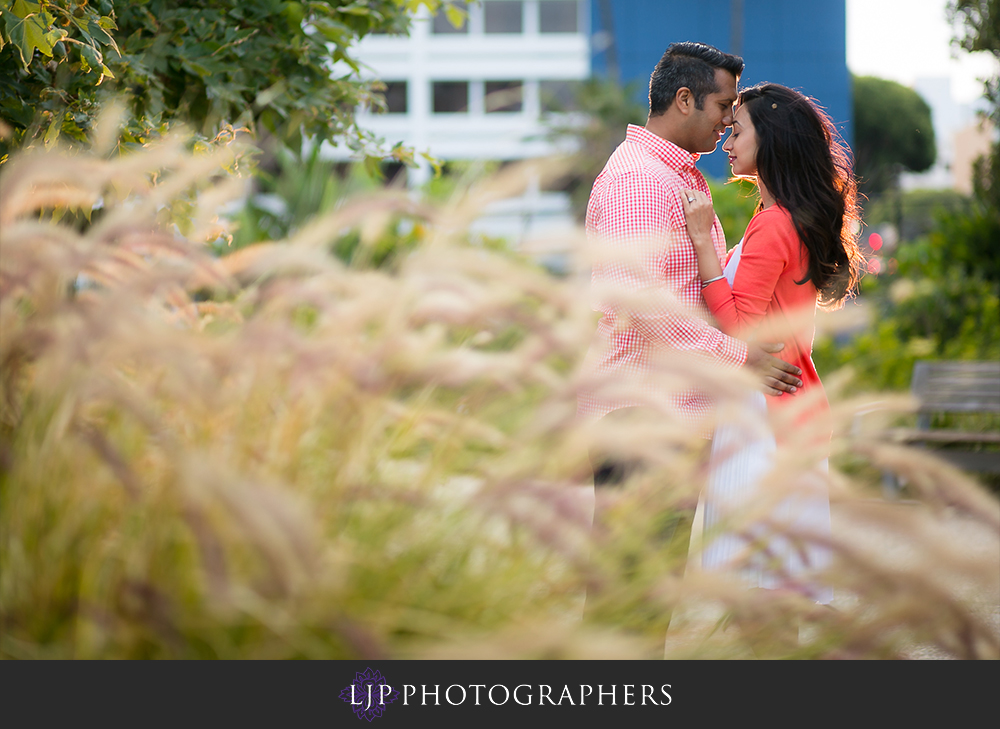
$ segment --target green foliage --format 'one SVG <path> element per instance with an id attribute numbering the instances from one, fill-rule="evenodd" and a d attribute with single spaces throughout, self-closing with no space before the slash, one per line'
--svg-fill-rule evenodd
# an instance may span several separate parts
<path id="1" fill-rule="evenodd" d="M 121 60 L 120 49 L 111 33 L 117 30 L 112 0 L 91 3 L 86 0 L 66 0 L 62 2 L 32 2 L 16 0 L 5 4 L 0 25 L 0 119 L 11 127 L 8 133 L 13 139 L 0 139 L 0 157 L 19 145 L 42 142 L 48 149 L 64 135 L 78 142 L 84 142 L 98 106 L 98 88 L 106 78 L 114 79 L 115 75 L 108 66 Z"/>
<path id="2" fill-rule="evenodd" d="M 1000 359 L 1000 287 L 979 277 L 968 278 L 956 268 L 950 268 L 932 278 L 913 272 L 907 277 L 896 275 L 878 286 L 866 285 L 865 302 L 872 308 L 873 319 L 870 326 L 846 343 L 824 338 L 815 344 L 814 359 L 821 373 L 829 373 L 847 365 L 853 370 L 856 386 L 866 391 L 909 389 L 913 366 L 918 359 L 959 359 L 982 360 Z M 924 245 L 912 244 L 914 249 L 923 249 Z"/>
<path id="3" fill-rule="evenodd" d="M 444 203 L 476 184 L 497 174 L 502 164 L 494 160 L 454 160 L 445 162 L 441 166 L 439 172 L 428 180 L 422 191 L 428 199 L 437 203 Z"/>
<path id="4" fill-rule="evenodd" d="M 947 5 L 948 22 L 961 24 L 964 34 L 953 40 L 955 44 L 969 53 L 988 52 L 1000 63 L 1000 0 L 952 0 Z M 992 106 L 991 117 L 996 124 L 1000 125 L 1000 72 L 984 80 L 984 96 Z"/>
<path id="5" fill-rule="evenodd" d="M 1000 225 L 1000 144 L 994 143 L 990 154 L 976 162 L 973 199 L 964 199 L 952 193 L 920 191 L 883 197 L 866 206 L 866 221 L 871 227 L 885 221 L 901 224 L 901 242 L 894 254 L 897 268 L 874 283 L 866 283 L 864 300 L 874 313 L 873 328 L 840 345 L 828 340 L 818 343 L 814 356 L 826 371 L 848 364 L 857 372 L 856 382 L 864 388 L 908 388 L 914 359 L 931 357 L 945 359 L 1000 359 L 1000 258 L 997 254 Z M 1000 4 L 995 0 L 958 0 L 949 4 L 948 19 L 960 23 L 963 33 L 954 43 L 968 52 L 989 52 L 1000 61 Z M 985 99 L 991 104 L 990 118 L 1000 122 L 999 77 L 984 79 Z M 880 87 L 886 95 L 894 92 L 881 81 L 879 87 L 872 83 L 866 94 Z M 894 114 L 886 114 L 885 120 L 895 119 Z"/>
<path id="6" fill-rule="evenodd" d="M 709 178 L 708 182 L 712 197 L 714 209 L 722 225 L 726 236 L 727 248 L 733 248 L 741 239 L 755 211 L 758 201 L 758 197 L 755 186 L 747 180 L 735 179 L 725 183 L 721 183 Z"/>
<path id="7" fill-rule="evenodd" d="M 949 4 L 949 20 L 961 22 L 965 34 L 954 40 L 960 47 L 969 52 L 986 52 L 992 55 L 996 64 L 1000 64 L 1000 0 L 958 0 Z M 996 241 L 996 232 L 1000 230 L 1000 140 L 995 140 L 988 155 L 977 160 L 973 173 L 974 196 L 980 205 L 977 215 L 986 219 L 982 226 L 991 229 Z M 1000 129 L 1000 71 L 984 80 L 984 97 L 990 106 L 988 117 L 996 129 Z M 996 261 L 995 251 L 990 257 Z"/>
<path id="8" fill-rule="evenodd" d="M 371 88 L 360 82 L 351 46 L 360 38 L 375 31 L 406 32 L 409 10 L 436 0 L 345 0 L 294 2 L 279 0 L 133 0 L 101 0 L 95 3 L 84 0 L 15 1 L 4 8 L 0 36 L 0 116 L 14 131 L 2 151 L 44 143 L 49 147 L 62 135 L 86 142 L 99 106 L 115 93 L 128 95 L 131 114 L 122 142 L 138 145 L 163 132 L 167 124 L 177 121 L 190 125 L 202 138 L 213 139 L 221 129 L 246 127 L 258 136 L 268 133 L 297 151 L 305 135 L 321 142 L 345 135 L 357 149 L 371 148 L 375 140 L 355 126 L 354 109 L 371 98 Z"/>
<path id="9" fill-rule="evenodd" d="M 951 0 L 947 6 L 948 18 L 950 22 L 962 22 L 967 33 L 956 41 L 959 46 L 968 52 L 987 51 L 995 54 L 1000 53 L 1000 2 L 996 0 Z"/>
<path id="10" fill-rule="evenodd" d="M 385 165 L 373 174 L 365 164 L 337 162 L 322 158 L 318 145 L 302 160 L 283 147 L 255 169 L 254 192 L 230 219 L 235 229 L 231 240 L 216 242 L 216 251 L 224 255 L 262 241 L 280 241 L 295 235 L 318 216 L 330 215 L 351 200 L 384 191 L 386 174 L 390 171 L 398 172 L 398 165 Z M 381 216 L 373 214 L 367 222 L 374 223 L 366 234 L 366 223 L 349 227 L 333 238 L 330 249 L 340 260 L 355 267 L 380 267 L 395 264 L 399 255 L 413 249 L 427 237 L 427 226 L 404 215 Z M 489 180 L 499 170 L 499 163 L 457 161 L 444 165 L 442 173 L 431 178 L 421 192 L 428 202 L 444 206 L 459 199 L 468 191 Z M 514 256 L 506 240 L 471 233 L 467 238 L 481 247 Z M 405 195 L 394 182 L 390 187 L 389 194 Z"/>
<path id="11" fill-rule="evenodd" d="M 314 216 L 332 211 L 348 197 L 363 191 L 373 191 L 379 187 L 379 181 L 367 175 L 361 165 L 354 165 L 346 170 L 344 165 L 321 157 L 320 149 L 317 145 L 302 160 L 285 148 L 279 148 L 269 160 L 257 166 L 254 177 L 254 192 L 233 219 L 235 226 L 232 243 L 220 252 L 236 250 L 257 242 L 282 240 L 295 233 Z"/>
<path id="12" fill-rule="evenodd" d="M 929 106 L 915 91 L 895 82 L 874 77 L 853 77 L 854 149 L 857 174 L 860 178 L 862 191 L 869 194 L 878 193 L 892 187 L 901 170 L 920 172 L 930 168 L 936 157 L 935 139 Z"/>
<path id="13" fill-rule="evenodd" d="M 974 204 L 972 199 L 955 190 L 941 189 L 904 191 L 898 189 L 865 201 L 863 217 L 868 230 L 872 231 L 886 224 L 894 225 L 900 239 L 910 241 L 927 235 L 938 226 L 942 215 L 969 215 L 973 210 Z"/>
<path id="14" fill-rule="evenodd" d="M 876 280 L 865 279 L 863 300 L 873 315 L 871 328 L 854 336 L 849 342 L 822 340 L 815 347 L 814 358 L 822 374 L 848 365 L 854 370 L 856 383 L 865 389 L 905 389 L 909 387 L 913 363 L 918 359 L 1000 359 L 1000 279 L 995 256 L 987 255 L 996 241 L 987 218 L 973 214 L 942 213 L 933 231 L 920 239 L 902 242 L 894 253 L 897 270 L 885 273 Z"/>
<path id="15" fill-rule="evenodd" d="M 940 229 L 930 235 L 942 256 L 942 266 L 954 267 L 967 276 L 984 280 L 995 284 L 1000 283 L 1000 257 L 997 252 L 997 243 L 1000 239 L 1000 211 L 987 207 L 978 201 L 967 214 L 954 213 L 942 215 Z"/>
<path id="16" fill-rule="evenodd" d="M 79 60 L 84 72 L 99 71 L 98 85 L 103 75 L 113 77 L 102 62 L 102 49 L 112 49 L 120 56 L 120 51 L 108 31 L 116 29 L 111 0 L 102 0 L 95 9 L 85 0 L 70 0 L 64 3 L 24 0 L 13 0 L 3 12 L 3 36 L 0 40 L 0 50 L 9 41 L 17 51 L 26 72 L 36 51 L 52 60 L 58 49 L 61 55 L 65 54 L 65 42 L 73 42 L 80 54 Z"/>

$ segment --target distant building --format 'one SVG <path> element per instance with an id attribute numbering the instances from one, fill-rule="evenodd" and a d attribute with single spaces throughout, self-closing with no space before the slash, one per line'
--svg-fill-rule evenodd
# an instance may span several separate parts
<path id="1" fill-rule="evenodd" d="M 410 37 L 374 35 L 362 39 L 356 56 L 387 85 L 387 115 L 361 114 L 361 123 L 390 142 L 400 141 L 443 160 L 488 160 L 511 161 L 548 155 L 555 151 L 541 120 L 552 102 L 572 100 L 572 84 L 591 75 L 588 0 L 487 0 L 467 7 L 468 17 L 464 25 L 455 28 L 443 12 L 432 18 L 424 7 L 414 16 Z M 424 165 L 410 177 L 419 184 L 430 175 L 430 166 Z"/>
<path id="2" fill-rule="evenodd" d="M 440 160 L 490 160 L 512 162 L 548 156 L 559 152 L 544 121 L 550 111 L 573 104 L 574 84 L 591 75 L 589 0 L 485 0 L 467 7 L 467 20 L 459 27 L 454 26 L 443 11 L 433 17 L 422 7 L 413 19 L 409 38 L 375 34 L 361 40 L 357 55 L 373 75 L 386 83 L 387 114 L 360 113 L 359 122 L 390 143 L 401 142 Z M 573 220 L 567 195 L 540 190 L 536 182 L 521 197 L 493 204 L 475 226 L 484 232 L 518 242 L 573 228 Z M 431 175 L 431 166 L 421 159 L 419 168 L 407 171 L 409 186 L 423 184 Z"/>
<path id="3" fill-rule="evenodd" d="M 967 194 L 971 193 L 972 164 L 978 156 L 988 150 L 989 140 L 989 130 L 981 127 L 977 118 L 978 112 L 985 109 L 985 103 L 981 100 L 978 104 L 960 103 L 955 101 L 952 95 L 951 81 L 948 77 L 924 78 L 916 79 L 914 88 L 931 108 L 938 157 L 931 169 L 921 173 L 902 173 L 899 183 L 904 190 L 923 189 L 953 189 Z"/>
<path id="4" fill-rule="evenodd" d="M 964 194 L 971 195 L 973 191 L 973 165 L 978 158 L 989 153 L 991 145 L 997 137 L 997 128 L 987 119 L 980 121 L 976 121 L 953 133 L 953 156 L 951 169 L 954 189 Z"/>

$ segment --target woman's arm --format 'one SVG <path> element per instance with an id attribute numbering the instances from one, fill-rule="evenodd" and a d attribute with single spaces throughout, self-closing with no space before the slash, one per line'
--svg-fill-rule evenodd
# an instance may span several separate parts
<path id="1" fill-rule="evenodd" d="M 689 235 L 695 248 L 699 274 L 703 287 L 710 281 L 723 280 L 722 268 L 711 235 L 716 216 L 711 202 L 707 195 L 697 190 L 682 190 L 682 201 Z"/>
<path id="2" fill-rule="evenodd" d="M 784 270 L 792 249 L 799 250 L 798 238 L 790 219 L 783 211 L 777 212 L 780 231 L 776 250 L 771 250 L 772 241 L 768 240 L 776 226 L 758 225 L 765 218 L 774 223 L 774 216 L 756 215 L 748 226 L 744 239 L 741 258 L 732 289 L 725 277 L 710 234 L 716 218 L 709 196 L 695 190 L 682 190 L 682 203 L 686 219 L 688 235 L 694 245 L 704 299 L 722 331 L 734 337 L 743 336 L 763 319 L 769 307 L 779 277 Z M 783 394 L 765 381 L 765 392 L 772 395 Z M 751 344 L 747 353 L 755 353 L 757 345 Z"/>
<path id="3" fill-rule="evenodd" d="M 779 208 L 774 207 L 753 216 L 744 237 L 740 262 L 732 288 L 724 278 L 706 284 L 704 276 L 708 271 L 702 272 L 703 295 L 707 305 L 723 331 L 732 335 L 742 335 L 761 322 L 768 310 L 779 278 L 791 261 L 792 254 L 800 249 L 797 233 L 787 214 Z M 701 239 L 704 211 L 694 210 L 695 215 L 688 220 L 689 232 L 694 222 L 699 240 L 695 244 L 697 252 L 703 243 Z M 702 208 L 704 204 L 695 195 L 688 195 L 696 198 L 694 203 L 685 203 L 685 208 Z M 703 257 L 702 253 L 698 252 L 699 268 Z"/>

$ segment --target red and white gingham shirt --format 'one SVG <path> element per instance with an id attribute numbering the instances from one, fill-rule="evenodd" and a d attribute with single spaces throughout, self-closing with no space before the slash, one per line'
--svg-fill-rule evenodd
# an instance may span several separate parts
<path id="1" fill-rule="evenodd" d="M 594 309 L 602 313 L 586 365 L 592 374 L 630 379 L 642 389 L 642 396 L 657 400 L 666 397 L 666 404 L 693 423 L 711 412 L 713 402 L 707 394 L 694 390 L 655 393 L 643 387 L 644 376 L 651 374 L 653 356 L 659 351 L 672 349 L 701 354 L 734 367 L 743 366 L 747 355 L 746 344 L 723 334 L 709 323 L 710 315 L 702 297 L 695 250 L 687 233 L 680 189 L 696 189 L 710 195 L 707 183 L 695 166 L 698 157 L 639 126 L 629 125 L 625 141 L 615 150 L 593 187 L 585 220 L 588 237 L 597 250 L 591 280 L 595 296 Z M 582 416 L 600 417 L 619 408 L 642 404 L 641 400 L 601 391 L 599 384 L 581 390 L 577 408 Z M 725 254 L 725 237 L 717 218 L 711 234 L 721 261 Z"/>

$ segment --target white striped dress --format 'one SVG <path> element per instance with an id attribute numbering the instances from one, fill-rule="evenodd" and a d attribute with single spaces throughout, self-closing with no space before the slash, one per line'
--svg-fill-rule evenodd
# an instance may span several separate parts
<path id="1" fill-rule="evenodd" d="M 807 591 L 815 602 L 827 604 L 833 600 L 833 589 L 810 578 L 810 573 L 825 569 L 831 563 L 829 550 L 808 541 L 803 545 L 779 535 L 784 528 L 815 536 L 822 541 L 831 535 L 830 503 L 826 483 L 827 462 L 820 463 L 813 472 L 803 474 L 793 494 L 785 497 L 769 512 L 766 520 L 776 525 L 774 532 L 760 524 L 743 525 L 735 532 L 728 525 L 759 500 L 767 498 L 768 477 L 774 464 L 776 440 L 768 424 L 765 394 L 753 390 L 739 407 L 739 412 L 731 413 L 717 425 L 712 443 L 708 484 L 705 493 L 703 570 L 723 571 L 736 569 L 749 587 L 775 588 L 793 584 Z M 742 240 L 725 266 L 724 274 L 732 287 L 742 250 Z M 751 553 L 751 539 L 755 544 Z"/>

